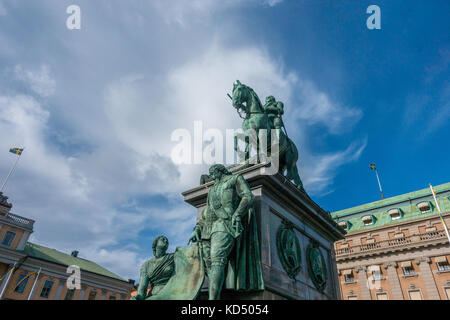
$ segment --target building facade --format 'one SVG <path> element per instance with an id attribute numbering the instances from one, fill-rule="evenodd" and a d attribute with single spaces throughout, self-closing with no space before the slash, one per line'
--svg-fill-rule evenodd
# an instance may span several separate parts
<path id="1" fill-rule="evenodd" d="M 33 231 L 34 221 L 14 214 L 10 212 L 12 206 L 0 192 L 0 299 L 9 300 L 124 300 L 128 298 L 133 287 L 134 281 L 127 281 L 122 278 L 91 261 L 78 257 L 78 251 L 74 251 L 70 254 L 65 253 L 29 242 L 28 241 L 30 235 Z M 74 277 L 78 269 L 80 275 L 79 290 L 70 284 L 76 284 Z"/>
<path id="2" fill-rule="evenodd" d="M 417 191 L 366 204 L 332 213 L 332 217 L 347 233 L 345 239 L 335 243 L 335 250 L 342 300 L 450 300 L 450 245 L 429 188 Z M 450 183 L 434 187 L 439 205 L 446 224 L 450 226 Z"/>

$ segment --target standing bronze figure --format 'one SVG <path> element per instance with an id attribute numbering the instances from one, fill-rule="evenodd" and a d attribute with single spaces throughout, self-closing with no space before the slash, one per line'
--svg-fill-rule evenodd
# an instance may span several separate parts
<path id="1" fill-rule="evenodd" d="M 209 281 L 209 300 L 219 300 L 223 285 L 226 289 L 243 290 L 264 290 L 260 252 L 255 213 L 253 207 L 253 196 L 247 182 L 241 175 L 232 175 L 222 164 L 215 164 L 209 170 L 210 176 L 215 180 L 215 184 L 210 188 L 207 198 L 207 207 L 203 210 L 200 218 L 188 242 L 200 242 L 202 249 L 204 262 Z"/>

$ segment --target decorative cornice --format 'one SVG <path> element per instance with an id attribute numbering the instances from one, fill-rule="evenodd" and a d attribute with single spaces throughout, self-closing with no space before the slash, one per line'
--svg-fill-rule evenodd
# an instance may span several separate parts
<path id="1" fill-rule="evenodd" d="M 392 267 L 397 268 L 398 266 L 397 262 L 393 261 L 384 263 L 383 264 L 382 266 L 386 269 L 389 269 L 387 268 Z"/>
<path id="2" fill-rule="evenodd" d="M 420 265 L 421 262 L 428 262 L 426 263 L 431 264 L 432 261 L 431 260 L 429 257 L 421 257 L 414 259 L 414 262 L 418 265 Z"/>
<path id="3" fill-rule="evenodd" d="M 367 266 L 358 266 L 354 268 L 355 272 L 360 273 L 358 272 L 364 271 L 366 270 Z"/>

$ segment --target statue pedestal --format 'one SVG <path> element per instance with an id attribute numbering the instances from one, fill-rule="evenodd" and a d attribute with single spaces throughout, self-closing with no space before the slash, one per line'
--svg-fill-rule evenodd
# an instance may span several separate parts
<path id="1" fill-rule="evenodd" d="M 249 184 L 255 199 L 254 203 L 258 224 L 263 274 L 265 290 L 257 292 L 240 292 L 223 290 L 221 299 L 262 299 L 266 300 L 283 299 L 318 300 L 331 299 L 340 299 L 338 279 L 333 243 L 344 237 L 344 231 L 331 219 L 330 215 L 306 195 L 299 191 L 293 184 L 280 174 L 266 176 L 267 164 L 258 164 L 250 167 L 234 166 L 227 169 L 234 174 L 241 174 Z M 185 201 L 198 209 L 198 216 L 206 205 L 207 193 L 213 182 L 209 182 L 182 193 Z M 207 279 L 198 298 L 207 300 Z"/>

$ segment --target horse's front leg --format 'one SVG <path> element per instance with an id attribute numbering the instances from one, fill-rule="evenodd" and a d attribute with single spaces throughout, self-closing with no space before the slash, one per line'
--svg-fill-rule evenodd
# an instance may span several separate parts
<path id="1" fill-rule="evenodd" d="M 245 150 L 244 152 L 239 149 L 239 140 L 242 140 L 242 135 L 238 133 L 236 133 L 234 137 L 234 149 L 238 156 L 238 161 L 241 162 L 245 161 Z"/>
<path id="2" fill-rule="evenodd" d="M 244 137 L 245 143 L 245 150 L 244 161 L 247 161 L 250 157 L 250 152 L 251 148 L 250 139 L 248 135 L 245 135 L 245 139 Z"/>

